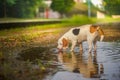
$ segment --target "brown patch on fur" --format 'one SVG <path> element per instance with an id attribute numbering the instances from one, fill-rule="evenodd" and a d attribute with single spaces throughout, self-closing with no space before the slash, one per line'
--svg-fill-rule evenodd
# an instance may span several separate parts
<path id="1" fill-rule="evenodd" d="M 67 47 L 68 45 L 68 39 L 67 41 L 64 37 L 62 40 L 63 44 L 63 47 Z"/>
<path id="2" fill-rule="evenodd" d="M 90 28 L 90 33 L 93 33 L 97 30 L 98 26 L 96 25 L 91 25 Z"/>

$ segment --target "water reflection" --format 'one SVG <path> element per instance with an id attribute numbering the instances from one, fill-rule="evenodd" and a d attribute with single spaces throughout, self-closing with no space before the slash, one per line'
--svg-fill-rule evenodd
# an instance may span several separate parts
<path id="1" fill-rule="evenodd" d="M 99 64 L 98 66 L 97 59 L 97 53 L 95 52 L 93 56 L 92 56 L 91 52 L 89 55 L 88 53 L 88 57 L 87 60 L 84 59 L 83 52 L 77 53 L 72 52 L 70 53 L 60 52 L 58 55 L 58 60 L 62 65 L 65 70 L 72 71 L 73 72 L 82 74 L 84 77 L 89 78 L 96 78 L 100 77 L 100 75 L 104 73 L 104 69 L 103 64 Z"/>

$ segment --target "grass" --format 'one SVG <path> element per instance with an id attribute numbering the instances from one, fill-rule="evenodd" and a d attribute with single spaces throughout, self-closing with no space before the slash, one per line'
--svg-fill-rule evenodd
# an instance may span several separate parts
<path id="1" fill-rule="evenodd" d="M 100 19 L 92 18 L 92 21 L 98 23 L 107 23 L 116 22 L 120 22 L 120 18 L 113 18 L 107 17 L 103 19 Z"/>
<path id="2" fill-rule="evenodd" d="M 74 26 L 79 25 L 90 24 L 95 22 L 91 21 L 93 20 L 87 17 L 88 16 L 79 15 L 75 15 L 73 16 L 69 19 L 67 19 L 65 20 L 67 24 Z"/>
<path id="3" fill-rule="evenodd" d="M 15 40 L 22 42 L 22 41 L 25 42 L 29 42 L 34 39 L 38 38 L 44 35 L 45 36 L 47 36 L 47 34 L 51 34 L 58 35 L 62 32 L 63 33 L 68 29 L 72 27 L 78 26 L 86 24 L 90 24 L 103 23 L 118 22 L 120 21 L 120 18 L 115 19 L 108 17 L 104 19 L 89 18 L 85 16 L 81 15 L 76 15 L 68 19 L 66 18 L 67 19 L 63 19 L 62 23 L 51 24 L 34 26 L 23 27 L 19 27 L 10 29 L 1 30 L 0 33 L 0 41 L 3 40 L 1 41 L 10 42 L 8 41 L 12 42 L 12 39 L 14 43 L 14 39 Z M 1 42 L 0 44 L 1 46 Z"/>
<path id="4" fill-rule="evenodd" d="M 60 34 L 58 33 L 63 32 L 64 34 L 65 30 L 63 30 L 68 28 L 69 30 L 69 28 L 82 25 L 87 24 L 103 23 L 118 22 L 120 21 L 120 18 L 115 19 L 108 17 L 104 19 L 89 18 L 85 16 L 81 15 L 76 15 L 68 19 L 63 19 L 62 23 L 51 24 L 47 25 L 49 24 L 45 25 L 33 26 L 23 27 L 19 27 L 11 29 L 7 29 L 3 30 L 0 31 L 0 41 L 1 39 L 2 38 L 6 38 L 4 39 L 7 41 L 9 41 L 10 37 L 11 38 L 13 39 L 17 39 L 18 37 L 19 41 L 29 41 L 35 38 L 37 38 L 41 36 L 41 34 L 42 36 L 44 32 L 45 33 Z M 17 19 L 13 19 L 11 20 L 15 20 Z M 9 38 L 9 39 L 6 39 L 7 38 Z M 6 18 L 5 20 L 7 20 Z M 62 30 L 64 31 L 61 31 Z"/>
<path id="5" fill-rule="evenodd" d="M 60 20 L 58 19 L 47 19 L 35 18 L 28 19 L 26 18 L 0 18 L 0 22 L 26 22 L 29 21 L 27 22 L 31 21 L 30 22 L 34 21 L 32 22 L 37 21 L 49 21 L 54 20 L 52 21 L 56 20 Z"/>
<path id="6" fill-rule="evenodd" d="M 88 24 L 103 23 L 118 22 L 120 21 L 120 18 L 115 19 L 108 17 L 104 19 L 89 18 L 85 16 L 80 15 L 76 15 L 68 19 L 63 19 L 63 22 L 61 23 L 46 25 L 35 26 L 21 27 L 23 28 L 19 27 L 20 28 L 16 27 L 18 28 L 9 29 L 1 30 L 0 33 L 0 37 L 11 36 L 22 35 L 25 34 L 23 35 L 28 34 L 32 33 L 30 34 L 38 33 L 40 31 L 52 29 L 58 29 L 68 27 L 80 26 L 81 25 Z M 17 19 L 13 19 L 11 20 L 15 20 Z M 5 21 L 7 20 L 6 18 Z"/>

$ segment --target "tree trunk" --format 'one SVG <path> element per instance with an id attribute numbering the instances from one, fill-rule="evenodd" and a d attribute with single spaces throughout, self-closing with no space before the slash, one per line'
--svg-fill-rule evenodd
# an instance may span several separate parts
<path id="1" fill-rule="evenodd" d="M 3 1 L 3 6 L 4 14 L 4 18 L 8 17 L 7 16 L 6 11 L 6 0 Z"/>

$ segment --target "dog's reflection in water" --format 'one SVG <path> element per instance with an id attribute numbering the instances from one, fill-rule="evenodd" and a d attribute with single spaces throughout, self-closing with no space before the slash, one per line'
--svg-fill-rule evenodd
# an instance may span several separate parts
<path id="1" fill-rule="evenodd" d="M 61 64 L 62 63 L 64 69 L 70 71 L 77 73 L 79 73 L 83 75 L 84 77 L 91 78 L 96 78 L 100 77 L 100 74 L 103 74 L 104 70 L 103 65 L 102 64 L 98 65 L 97 61 L 97 57 L 96 59 L 97 55 L 95 51 L 94 55 L 93 57 L 91 53 L 88 54 L 88 57 L 86 61 L 82 55 L 83 53 L 82 52 L 75 54 L 77 53 L 72 52 L 70 53 L 60 52 L 58 55 L 58 60 Z"/>

